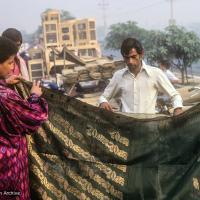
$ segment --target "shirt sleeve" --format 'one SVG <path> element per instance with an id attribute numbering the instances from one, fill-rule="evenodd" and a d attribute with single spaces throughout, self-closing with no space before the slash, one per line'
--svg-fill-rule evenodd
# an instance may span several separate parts
<path id="1" fill-rule="evenodd" d="M 175 88 L 174 87 L 169 80 L 162 71 L 158 69 L 157 76 L 157 85 L 159 92 L 160 92 L 164 93 L 170 97 L 172 104 L 172 105 L 174 109 L 176 108 L 183 107 L 183 102 L 182 98 Z"/>
<path id="2" fill-rule="evenodd" d="M 178 81 L 179 79 L 169 70 L 167 70 L 166 73 L 167 76 L 170 81 Z"/>
<path id="3" fill-rule="evenodd" d="M 107 102 L 113 98 L 115 98 L 116 97 L 118 92 L 119 92 L 119 86 L 118 88 L 119 79 L 116 73 L 115 73 L 109 83 L 105 89 L 103 93 L 100 97 L 99 100 L 99 104 L 104 103 L 102 102 Z"/>
<path id="4" fill-rule="evenodd" d="M 46 102 L 43 98 L 41 98 L 35 94 L 33 94 L 27 99 L 29 100 L 23 100 L 18 94 L 13 91 L 8 93 L 1 95 L 0 104 L 1 114 L 2 112 L 1 121 L 1 129 L 2 129 L 4 133 L 18 135 L 24 134 L 28 134 L 32 133 L 36 131 L 43 121 L 47 120 L 48 116 L 48 106 Z"/>

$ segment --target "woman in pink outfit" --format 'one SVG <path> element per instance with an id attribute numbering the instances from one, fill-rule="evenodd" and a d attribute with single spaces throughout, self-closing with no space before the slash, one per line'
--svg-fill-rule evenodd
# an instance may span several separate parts
<path id="1" fill-rule="evenodd" d="M 28 69 L 26 64 L 22 57 L 17 53 L 14 59 L 14 66 L 11 72 L 14 75 L 18 75 L 22 76 L 22 78 L 28 81 L 30 80 L 29 77 Z M 21 32 L 14 28 L 7 28 L 2 34 L 2 36 L 7 38 L 13 41 L 17 46 L 19 51 L 20 48 L 22 43 L 22 36 Z"/>
<path id="2" fill-rule="evenodd" d="M 43 121 L 47 120 L 48 114 L 48 107 L 46 101 L 40 97 L 42 93 L 40 88 L 39 83 L 34 83 L 32 88 L 30 97 L 26 100 L 22 99 L 15 91 L 9 88 L 2 82 L 0 82 L 0 200 L 30 200 L 29 182 L 28 165 L 28 152 L 27 147 L 26 134 L 30 134 L 36 131 Z M 0 37 L 0 79 L 2 80 L 7 79 L 13 69 L 14 65 L 14 59 L 18 50 L 17 46 L 10 40 L 4 37 Z M 14 83 L 20 80 L 16 77 L 11 81 Z"/>

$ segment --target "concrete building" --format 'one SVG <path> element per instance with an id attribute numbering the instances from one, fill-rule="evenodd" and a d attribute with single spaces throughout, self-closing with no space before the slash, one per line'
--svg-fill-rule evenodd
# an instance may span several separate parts
<path id="1" fill-rule="evenodd" d="M 97 40 L 96 35 L 96 23 L 95 19 L 91 18 L 83 19 L 76 19 L 62 20 L 60 11 L 56 10 L 49 10 L 41 14 L 43 33 L 42 48 L 44 61 L 41 70 L 43 67 L 43 75 L 45 70 L 45 72 L 48 76 L 53 66 L 57 66 L 61 68 L 65 65 L 65 68 L 74 64 L 71 62 L 64 59 L 65 57 L 61 57 L 57 56 L 58 52 L 62 52 L 64 47 L 66 48 L 82 59 L 86 59 L 89 57 L 98 58 L 96 57 L 101 57 L 101 53 L 100 46 Z M 35 69 L 36 64 L 41 65 L 41 60 L 37 60 L 31 59 L 29 62 L 29 69 L 32 74 Z M 38 76 L 31 74 L 33 78 Z"/>

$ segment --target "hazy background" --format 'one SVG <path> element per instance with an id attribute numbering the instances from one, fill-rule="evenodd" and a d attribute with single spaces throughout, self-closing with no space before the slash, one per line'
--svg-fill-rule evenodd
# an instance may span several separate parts
<path id="1" fill-rule="evenodd" d="M 30 0 L 14 0 L 10 1 L 0 0 L 0 32 L 9 27 L 14 27 L 20 30 L 24 30 L 28 33 L 34 32 L 41 23 L 40 15 L 48 8 L 63 10 L 69 11 L 74 17 L 79 18 L 83 18 L 92 17 L 96 18 L 97 22 L 97 27 L 103 26 L 103 13 L 102 9 L 98 4 L 102 4 L 102 0 Z M 119 22 L 125 22 L 129 20 L 138 22 L 139 26 L 149 29 L 161 29 L 167 26 L 170 16 L 170 4 L 169 0 L 104 0 L 106 4 L 106 17 L 107 27 L 112 24 Z M 176 24 L 179 25 L 184 26 L 193 30 L 200 34 L 200 16 L 199 12 L 200 6 L 200 0 L 174 0 L 174 17 L 176 20 Z"/>

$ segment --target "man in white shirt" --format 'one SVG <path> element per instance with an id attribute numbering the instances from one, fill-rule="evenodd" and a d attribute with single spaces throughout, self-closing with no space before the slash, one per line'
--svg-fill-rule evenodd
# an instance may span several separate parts
<path id="1" fill-rule="evenodd" d="M 169 62 L 165 60 L 161 60 L 163 61 L 160 61 L 160 66 L 159 66 L 160 68 L 164 73 L 170 81 L 172 84 L 180 83 L 180 80 L 169 70 L 170 66 Z"/>
<path id="2" fill-rule="evenodd" d="M 182 111 L 182 99 L 181 97 L 161 70 L 157 68 L 146 65 L 142 60 L 144 52 L 141 43 L 137 40 L 133 38 L 128 38 L 123 41 L 121 48 L 121 53 L 127 66 L 127 67 L 116 72 L 113 76 L 110 82 L 99 99 L 100 107 L 101 108 L 112 111 L 112 108 L 109 102 L 112 98 L 120 100 L 120 109 L 122 112 L 135 113 L 147 113 L 151 114 L 156 113 L 155 107 L 157 98 L 158 92 L 162 92 L 168 95 L 171 99 L 174 110 L 174 115 L 179 115 Z"/>

